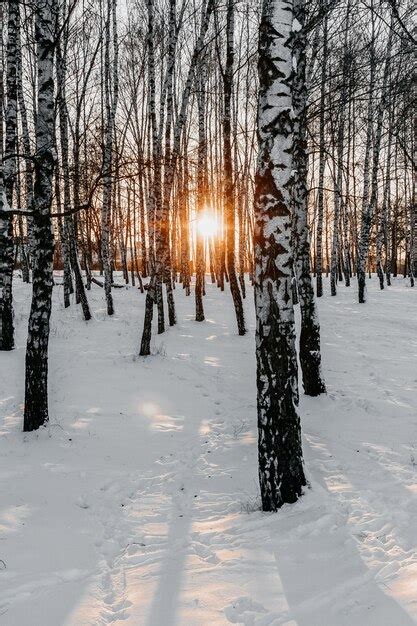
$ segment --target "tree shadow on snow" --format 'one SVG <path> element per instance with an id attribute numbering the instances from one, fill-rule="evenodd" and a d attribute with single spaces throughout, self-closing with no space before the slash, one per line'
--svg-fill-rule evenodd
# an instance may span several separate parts
<path id="1" fill-rule="evenodd" d="M 272 546 L 283 589 L 289 608 L 288 613 L 279 624 L 293 623 L 299 626 L 351 626 L 355 623 L 361 626 L 415 626 L 415 622 L 399 604 L 383 590 L 384 583 L 376 580 L 377 569 L 369 569 L 363 559 L 357 543 L 352 535 L 353 528 L 348 526 L 349 506 L 339 499 L 338 490 L 344 491 L 348 482 L 344 476 L 340 476 L 340 483 L 331 490 L 320 472 L 312 472 L 313 490 L 305 495 L 288 515 L 280 515 L 271 527 Z M 358 533 L 356 537 L 357 541 L 367 542 L 367 537 Z M 316 454 L 317 450 L 306 449 L 307 457 Z"/>

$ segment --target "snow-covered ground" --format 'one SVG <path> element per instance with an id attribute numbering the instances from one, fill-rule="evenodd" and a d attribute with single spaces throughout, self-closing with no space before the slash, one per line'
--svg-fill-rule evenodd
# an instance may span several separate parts
<path id="1" fill-rule="evenodd" d="M 39 433 L 22 434 L 24 356 L 30 288 L 15 279 L 17 347 L 13 353 L 0 353 L 0 560 L 0 624 L 6 626 L 93 626 L 114 623 L 132 626 L 226 626 L 231 623 L 258 626 L 411 626 L 417 623 L 417 292 L 400 279 L 382 293 L 372 279 L 367 305 L 356 304 L 356 288 L 340 288 L 336 299 L 327 295 L 319 301 L 323 358 L 328 394 L 315 400 L 301 396 L 301 412 L 307 473 L 311 486 L 296 505 L 284 507 L 278 514 L 262 514 L 258 509 L 253 299 L 250 290 L 245 306 L 250 333 L 243 339 L 236 334 L 230 295 L 207 285 L 205 324 L 193 321 L 194 300 L 176 289 L 179 326 L 154 339 L 154 356 L 145 359 L 137 356 L 142 323 L 144 298 L 137 289 L 114 290 L 116 316 L 106 317 L 102 290 L 95 285 L 90 295 L 94 319 L 85 324 L 77 306 L 64 310 L 62 287 L 55 287 L 50 352 L 50 425 Z"/>

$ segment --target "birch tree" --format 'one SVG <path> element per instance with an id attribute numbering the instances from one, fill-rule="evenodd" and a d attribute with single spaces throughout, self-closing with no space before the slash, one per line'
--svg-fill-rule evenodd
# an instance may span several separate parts
<path id="1" fill-rule="evenodd" d="M 294 0 L 294 17 L 296 26 L 293 33 L 293 52 L 295 63 L 295 67 L 292 85 L 292 94 L 294 115 L 293 128 L 294 139 L 293 150 L 293 162 L 294 176 L 292 192 L 292 197 L 295 227 L 295 266 L 301 312 L 301 328 L 299 346 L 299 353 L 304 390 L 307 395 L 316 396 L 326 391 L 321 371 L 320 328 L 314 295 L 314 291 L 310 271 L 310 243 L 307 216 L 308 212 L 307 201 L 307 169 L 308 165 L 307 144 L 307 115 L 306 48 L 307 42 L 305 28 L 305 5 L 304 0 Z"/>
<path id="2" fill-rule="evenodd" d="M 318 215 L 317 220 L 316 251 L 316 288 L 317 298 L 323 295 L 322 271 L 323 251 L 322 253 L 323 239 L 324 201 L 324 178 L 326 161 L 325 142 L 325 104 L 326 100 L 327 66 L 328 34 L 328 19 L 327 8 L 324 0 L 323 5 L 325 13 L 323 23 L 323 36 L 322 34 L 323 44 L 320 89 L 320 107 L 319 130 L 319 170 L 318 185 L 317 208 Z"/>
<path id="3" fill-rule="evenodd" d="M 203 4 L 201 26 L 191 59 L 187 74 L 176 121 L 173 131 L 173 142 L 169 162 L 165 164 L 164 186 L 160 224 L 160 229 L 168 229 L 170 205 L 174 182 L 177 169 L 177 163 L 181 153 L 181 140 L 183 131 L 187 118 L 189 102 L 197 66 L 204 44 L 214 6 L 214 0 L 208 0 L 207 5 Z M 150 354 L 150 345 L 152 328 L 153 304 L 156 300 L 156 288 L 158 276 L 166 275 L 166 269 L 170 263 L 167 255 L 169 251 L 166 244 L 168 239 L 164 231 L 159 234 L 159 243 L 151 280 L 147 294 L 144 324 L 141 342 L 140 354 L 144 356 Z M 173 316 L 175 320 L 175 311 L 172 311 Z"/>
<path id="4" fill-rule="evenodd" d="M 206 93 L 204 59 L 200 63 L 200 68 L 199 75 L 196 82 L 197 91 L 198 113 L 198 121 L 199 137 L 198 144 L 197 199 L 196 201 L 197 209 L 196 215 L 197 219 L 197 224 L 203 215 L 206 201 L 207 187 L 207 144 L 205 119 L 206 113 Z M 204 236 L 199 230 L 197 225 L 196 241 L 196 281 L 195 290 L 196 312 L 196 321 L 204 321 L 205 318 L 204 313 L 203 298 L 204 288 L 205 268 L 204 247 L 205 243 Z"/>
<path id="5" fill-rule="evenodd" d="M 63 51 L 59 38 L 56 43 L 56 58 L 57 92 L 58 110 L 63 177 L 63 192 L 64 213 L 70 212 L 72 205 L 69 154 L 69 123 L 66 96 L 66 64 L 65 60 L 67 48 L 67 26 L 63 30 Z M 85 321 L 92 319 L 79 264 L 77 244 L 73 216 L 67 214 L 64 218 L 61 239 L 65 253 L 64 261 L 67 265 L 67 272 L 72 269 L 75 279 L 77 298 L 81 304 Z M 62 30 L 58 18 L 58 33 Z M 64 21 L 66 16 L 64 11 Z"/>
<path id="6" fill-rule="evenodd" d="M 31 148 L 31 141 L 27 110 L 23 87 L 23 77 L 22 54 L 21 36 L 20 19 L 17 22 L 17 43 L 16 48 L 17 82 L 18 107 L 21 125 L 21 137 L 25 167 L 24 172 L 24 181 L 25 201 L 26 207 L 30 213 L 33 208 L 33 168 Z M 29 214 L 26 219 L 28 250 L 28 265 L 31 266 L 31 257 L 33 250 L 32 223 L 32 218 Z"/>
<path id="7" fill-rule="evenodd" d="M 291 86 L 292 66 L 293 6 L 289 0 L 266 0 L 263 5 L 259 39 L 259 95 L 258 128 L 259 151 L 255 195 L 255 278 L 256 334 L 259 475 L 263 511 L 275 511 L 285 503 L 295 502 L 302 492 L 305 481 L 302 455 L 300 421 L 297 411 L 298 397 L 294 317 L 291 289 L 292 252 L 291 247 L 291 189 L 293 182 L 294 119 Z"/>
<path id="8" fill-rule="evenodd" d="M 234 65 L 234 0 L 227 0 L 226 43 L 226 63 L 223 75 L 224 93 L 223 136 L 224 164 L 224 198 L 227 234 L 226 253 L 226 261 L 231 293 L 234 305 L 239 335 L 245 335 L 245 325 L 242 298 L 236 274 L 235 255 L 235 197 L 231 141 L 231 112 Z"/>
<path id="9" fill-rule="evenodd" d="M 370 53 L 370 73 L 369 94 L 367 108 L 366 139 L 363 179 L 362 209 L 361 230 L 357 262 L 358 293 L 359 303 L 365 303 L 366 265 L 368 260 L 369 244 L 372 216 L 372 209 L 369 202 L 369 195 L 371 164 L 372 150 L 372 142 L 374 107 L 375 93 L 374 95 L 375 83 L 375 16 L 373 10 L 373 0 L 371 0 L 371 30 Z"/>
<path id="10" fill-rule="evenodd" d="M 35 33 L 37 60 L 37 112 L 35 128 L 36 140 L 34 165 L 33 232 L 34 247 L 33 256 L 33 284 L 26 353 L 24 431 L 31 431 L 37 429 L 48 421 L 48 350 L 53 282 L 53 264 L 54 242 L 51 217 L 52 187 L 55 161 L 54 140 L 54 86 L 53 73 L 55 16 L 58 8 L 56 0 L 36 0 L 34 5 Z"/>
<path id="11" fill-rule="evenodd" d="M 19 17 L 19 7 L 18 0 L 8 0 L 7 52 L 6 81 L 5 134 L 5 144 L 3 166 L 4 188 L 5 198 L 9 209 L 13 205 L 16 176 L 17 130 L 17 40 Z M 13 301 L 12 289 L 14 258 L 13 225 L 13 218 L 11 214 L 0 219 L 0 246 L 1 250 L 0 265 L 0 350 L 12 350 L 14 345 Z"/>
<path id="12" fill-rule="evenodd" d="M 104 288 L 108 315 L 113 315 L 114 311 L 113 299 L 111 290 L 112 280 L 110 249 L 111 207 L 113 185 L 112 184 L 113 142 L 116 110 L 118 98 L 117 65 L 117 40 L 116 33 L 114 33 L 116 44 L 114 51 L 115 57 L 113 67 L 113 95 L 111 91 L 111 62 L 110 58 L 111 36 L 111 24 L 115 25 L 115 20 L 112 21 L 112 6 L 114 12 L 116 0 L 108 0 L 105 27 L 104 79 L 105 119 L 105 129 L 103 163 L 103 177 L 104 178 L 101 218 L 101 250 L 104 273 Z"/>
<path id="13" fill-rule="evenodd" d="M 351 10 L 350 1 L 348 1 L 344 23 L 344 42 L 342 56 L 342 71 L 341 88 L 338 109 L 337 143 L 336 150 L 337 155 L 335 183 L 334 202 L 333 232 L 331 256 L 331 295 L 336 296 L 336 290 L 338 271 L 338 267 L 341 261 L 340 256 L 340 216 L 344 209 L 343 192 L 343 166 L 346 112 L 347 100 L 347 87 L 349 63 L 348 42 L 350 11 Z"/>

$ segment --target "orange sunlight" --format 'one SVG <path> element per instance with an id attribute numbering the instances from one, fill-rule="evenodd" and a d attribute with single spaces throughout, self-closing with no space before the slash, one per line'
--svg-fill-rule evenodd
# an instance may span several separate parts
<path id="1" fill-rule="evenodd" d="M 215 215 L 209 212 L 205 212 L 198 218 L 197 225 L 198 231 L 201 236 L 207 237 L 212 237 L 216 235 L 219 227 L 217 219 Z"/>

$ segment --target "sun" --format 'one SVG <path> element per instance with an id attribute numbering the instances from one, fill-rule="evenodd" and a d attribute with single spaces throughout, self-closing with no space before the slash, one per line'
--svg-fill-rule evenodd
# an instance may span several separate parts
<path id="1" fill-rule="evenodd" d="M 218 224 L 217 219 L 215 215 L 208 212 L 204 212 L 198 219 L 197 223 L 197 227 L 199 234 L 205 237 L 213 237 L 218 231 Z"/>

